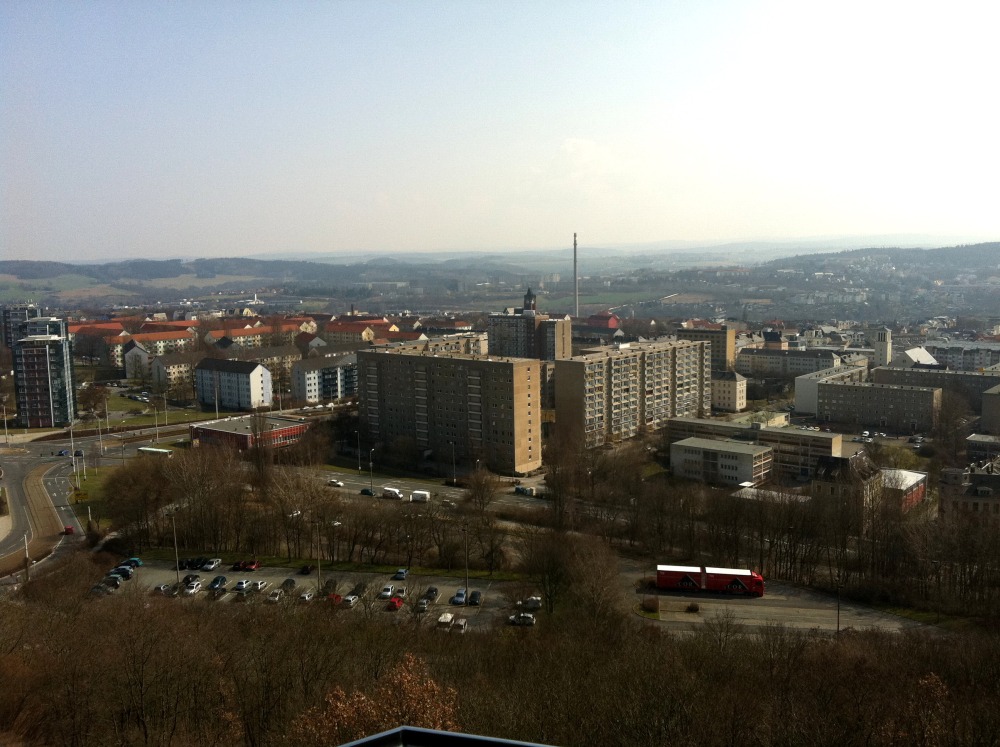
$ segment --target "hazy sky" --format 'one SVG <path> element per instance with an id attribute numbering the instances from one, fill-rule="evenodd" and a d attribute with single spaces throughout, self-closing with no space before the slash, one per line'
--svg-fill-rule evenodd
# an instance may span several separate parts
<path id="1" fill-rule="evenodd" d="M 662 240 L 784 239 L 836 235 L 926 234 L 1000 240 L 1000 141 L 996 46 L 1000 4 L 939 2 L 568 1 L 356 2 L 132 2 L 5 0 L 0 5 L 0 257 L 63 260 L 143 256 L 242 255 L 281 251 L 337 252 L 567 247 L 577 231 L 582 245 L 604 246 Z"/>

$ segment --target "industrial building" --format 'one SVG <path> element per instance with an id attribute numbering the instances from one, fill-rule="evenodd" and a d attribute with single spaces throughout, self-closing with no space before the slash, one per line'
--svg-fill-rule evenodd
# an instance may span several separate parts
<path id="1" fill-rule="evenodd" d="M 194 424 L 188 427 L 192 446 L 214 446 L 232 448 L 242 452 L 257 446 L 277 448 L 293 445 L 298 442 L 309 428 L 310 424 L 302 419 L 282 417 L 263 413 Z"/>

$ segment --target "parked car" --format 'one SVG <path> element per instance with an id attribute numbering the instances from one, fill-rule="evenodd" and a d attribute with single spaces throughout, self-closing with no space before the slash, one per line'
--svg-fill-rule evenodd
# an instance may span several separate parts
<path id="1" fill-rule="evenodd" d="M 358 581 L 351 592 L 351 596 L 352 595 L 359 597 L 363 596 L 366 592 L 369 586 L 368 582 L 362 581 Z"/>
<path id="2" fill-rule="evenodd" d="M 209 590 L 217 590 L 222 588 L 226 586 L 227 581 L 227 577 L 222 575 L 217 575 L 212 581 L 209 585 Z"/>
<path id="3" fill-rule="evenodd" d="M 109 588 L 116 589 L 120 588 L 121 584 L 123 583 L 123 579 L 119 576 L 115 575 L 110 575 L 105 577 L 102 583 Z"/>
<path id="4" fill-rule="evenodd" d="M 242 570 L 249 571 L 256 571 L 260 569 L 261 565 L 259 561 L 255 559 L 248 561 L 244 561 L 242 565 Z"/>
<path id="5" fill-rule="evenodd" d="M 183 582 L 186 585 L 196 581 L 200 581 L 200 576 L 197 574 L 189 574 L 184 577 Z"/>
<path id="6" fill-rule="evenodd" d="M 233 591 L 237 593 L 246 593 L 250 590 L 250 586 L 251 582 L 246 579 L 242 579 L 237 582 L 233 588 Z"/>
<path id="7" fill-rule="evenodd" d="M 143 562 L 140 558 L 136 557 L 131 557 L 121 563 L 121 565 L 128 565 L 133 568 L 137 568 L 143 566 Z"/>
<path id="8" fill-rule="evenodd" d="M 206 571 L 212 571 L 219 567 L 222 563 L 222 560 L 219 558 L 211 558 L 206 563 L 201 566 L 201 570 Z"/>
<path id="9" fill-rule="evenodd" d="M 542 601 L 540 596 L 532 596 L 518 603 L 518 606 L 524 610 L 535 611 L 541 609 L 542 605 Z"/>
<path id="10" fill-rule="evenodd" d="M 395 573 L 392 578 L 395 580 L 406 580 L 409 572 L 407 568 L 399 568 Z"/>
<path id="11" fill-rule="evenodd" d="M 482 599 L 482 592 L 478 590 L 474 590 L 469 597 L 468 604 L 472 606 L 480 606 Z"/>
<path id="12" fill-rule="evenodd" d="M 198 593 L 201 589 L 201 582 L 196 580 L 186 585 L 185 589 L 184 594 L 188 596 L 192 596 Z"/>
<path id="13" fill-rule="evenodd" d="M 161 584 L 155 588 L 155 591 L 165 596 L 168 596 L 172 594 L 173 588 L 170 584 Z"/>
<path id="14" fill-rule="evenodd" d="M 325 596 L 332 593 L 336 590 L 337 584 L 337 580 L 333 578 L 328 578 L 324 583 L 320 592 Z"/>
<path id="15" fill-rule="evenodd" d="M 62 532 L 66 535 L 71 535 L 75 534 L 75 528 L 72 526 L 68 525 L 64 527 L 64 532 Z"/>
<path id="16" fill-rule="evenodd" d="M 281 601 L 284 595 L 284 591 L 280 588 L 276 588 L 270 592 L 266 599 L 267 603 L 277 603 Z"/>
<path id="17" fill-rule="evenodd" d="M 389 601 L 386 608 L 390 611 L 397 611 L 402 608 L 403 604 L 403 600 L 397 596 L 393 596 Z"/>
<path id="18" fill-rule="evenodd" d="M 454 633 L 465 634 L 467 630 L 468 620 L 465 618 L 456 618 L 453 622 L 449 632 Z"/>
<path id="19" fill-rule="evenodd" d="M 416 611 L 419 613 L 423 613 L 427 611 L 429 607 L 430 601 L 425 597 L 421 597 L 418 601 L 416 605 Z"/>
<path id="20" fill-rule="evenodd" d="M 519 612 L 509 617 L 508 620 L 509 624 L 517 626 L 533 626 L 535 623 L 535 618 L 533 614 L 525 612 Z"/>
<path id="21" fill-rule="evenodd" d="M 280 588 L 284 591 L 290 592 L 295 589 L 296 584 L 295 580 L 291 578 L 286 578 L 281 584 Z"/>
<path id="22" fill-rule="evenodd" d="M 439 598 L 440 594 L 438 588 L 433 586 L 429 586 L 423 594 L 423 598 L 427 599 L 429 603 L 435 603 Z"/>
<path id="23" fill-rule="evenodd" d="M 361 495 L 369 496 L 373 496 L 375 495 L 373 490 L 369 488 L 363 488 L 359 491 Z"/>
<path id="24" fill-rule="evenodd" d="M 252 581 L 250 586 L 250 590 L 256 592 L 261 592 L 270 584 L 266 581 L 262 580 Z"/>
<path id="25" fill-rule="evenodd" d="M 331 479 L 328 481 L 328 485 L 342 488 L 345 486 L 344 482 L 338 479 Z"/>
<path id="26" fill-rule="evenodd" d="M 395 596 L 406 599 L 405 598 L 407 594 L 405 587 L 399 587 L 395 589 Z"/>
<path id="27" fill-rule="evenodd" d="M 70 456 L 70 452 L 67 450 L 61 450 L 58 452 L 58 456 L 65 457 L 66 457 Z"/>
<path id="28" fill-rule="evenodd" d="M 456 503 L 452 500 L 446 499 L 441 501 L 442 506 L 449 508 L 456 508 Z"/>
<path id="29" fill-rule="evenodd" d="M 358 602 L 360 598 L 356 595 L 352 595 L 345 596 L 342 603 L 344 607 L 353 608 Z"/>
<path id="30" fill-rule="evenodd" d="M 315 591 L 307 589 L 300 594 L 299 599 L 300 602 L 311 602 L 315 596 Z"/>
<path id="31" fill-rule="evenodd" d="M 77 457 L 84 457 L 84 451 L 79 449 L 78 449 L 74 451 L 74 456 Z"/>
<path id="32" fill-rule="evenodd" d="M 466 605 L 466 588 L 459 588 L 454 595 L 451 600 L 451 605 Z"/>
<path id="33" fill-rule="evenodd" d="M 115 574 L 120 576 L 126 580 L 131 580 L 134 572 L 130 566 L 118 566 L 110 571 L 111 574 Z"/>
<path id="34" fill-rule="evenodd" d="M 299 575 L 310 575 L 315 568 L 316 567 L 310 564 L 306 564 L 301 567 L 299 571 Z"/>
<path id="35" fill-rule="evenodd" d="M 379 599 L 384 599 L 388 600 L 393 596 L 395 588 L 393 584 L 388 584 L 383 587 L 378 596 Z"/>

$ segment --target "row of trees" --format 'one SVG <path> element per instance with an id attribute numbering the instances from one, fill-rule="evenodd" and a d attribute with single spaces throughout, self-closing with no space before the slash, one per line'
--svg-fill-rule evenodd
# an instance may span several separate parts
<path id="1" fill-rule="evenodd" d="M 84 745 L 333 745 L 405 724 L 561 745 L 710 744 L 910 745 L 991 744 L 1000 739 L 1000 717 L 994 705 L 1000 694 L 1000 638 L 983 634 L 948 637 L 858 631 L 831 639 L 775 626 L 747 632 L 726 615 L 709 619 L 689 634 L 673 636 L 587 597 L 566 598 L 533 629 L 475 629 L 465 636 L 446 635 L 404 617 L 393 625 L 321 604 L 284 606 L 189 603 L 149 595 L 127 586 L 116 596 L 88 601 L 80 594 L 111 559 L 80 554 L 53 573 L 37 577 L 15 598 L 0 599 L 0 741 L 6 743 Z"/>

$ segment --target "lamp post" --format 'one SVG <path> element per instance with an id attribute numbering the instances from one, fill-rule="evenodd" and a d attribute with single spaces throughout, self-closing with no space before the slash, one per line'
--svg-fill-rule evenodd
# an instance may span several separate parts
<path id="1" fill-rule="evenodd" d="M 463 523 L 463 528 L 462 530 L 465 537 L 465 594 L 463 606 L 468 606 L 469 588 L 469 551 L 468 528 L 467 523 Z"/>
<path id="2" fill-rule="evenodd" d="M 162 395 L 164 407 L 164 426 L 166 427 L 168 424 L 168 418 L 167 401 L 166 394 L 165 391 Z"/>
<path id="3" fill-rule="evenodd" d="M 370 449 L 369 460 L 370 487 L 370 491 L 374 496 L 373 477 L 373 460 L 374 448 Z"/>
<path id="4" fill-rule="evenodd" d="M 172 523 L 174 548 L 175 554 L 175 565 L 176 587 L 178 590 L 180 586 L 179 567 L 179 558 L 176 529 L 175 512 L 171 512 L 170 515 Z"/>
<path id="5" fill-rule="evenodd" d="M 359 430 L 356 430 L 357 444 L 358 467 L 358 471 L 359 477 L 362 473 L 361 453 L 360 448 L 360 434 Z"/>
<path id="6" fill-rule="evenodd" d="M 4 398 L 2 406 L 3 410 L 4 432 L 5 445 L 9 447 L 9 440 L 7 424 L 6 401 L 6 396 Z"/>
<path id="7" fill-rule="evenodd" d="M 841 598 L 841 592 L 842 582 L 839 573 L 836 580 L 837 598 L 837 611 L 836 632 L 839 637 L 840 630 L 840 620 Z"/>
<path id="8" fill-rule="evenodd" d="M 451 446 L 453 467 L 453 479 L 452 484 L 457 486 L 457 473 L 456 466 L 455 445 L 453 441 L 449 442 Z"/>

